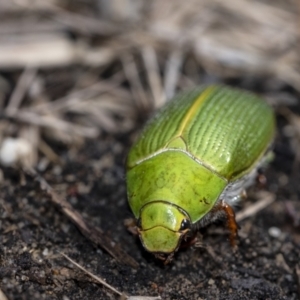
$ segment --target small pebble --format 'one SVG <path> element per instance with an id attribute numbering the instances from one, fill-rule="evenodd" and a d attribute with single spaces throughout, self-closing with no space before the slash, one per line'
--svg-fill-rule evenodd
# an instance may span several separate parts
<path id="1" fill-rule="evenodd" d="M 61 175 L 62 171 L 62 170 L 61 166 L 57 165 L 55 166 L 54 166 L 52 171 L 54 175 L 58 176 Z"/>
<path id="2" fill-rule="evenodd" d="M 281 230 L 279 228 L 275 227 L 270 227 L 268 231 L 269 235 L 274 238 L 279 238 L 281 234 Z"/>
<path id="3" fill-rule="evenodd" d="M 44 255 L 42 256 L 46 256 L 50 253 L 49 252 L 48 248 L 45 248 L 42 253 Z"/>
<path id="4" fill-rule="evenodd" d="M 212 279 L 209 279 L 208 284 L 210 285 L 212 285 L 216 282 Z"/>
<path id="5" fill-rule="evenodd" d="M 282 185 L 282 187 L 287 185 L 289 183 L 289 179 L 287 175 L 285 174 L 280 174 L 280 177 L 279 175 L 278 180 L 281 187 Z"/>
<path id="6" fill-rule="evenodd" d="M 32 158 L 32 154 L 34 151 L 32 146 L 27 140 L 20 138 L 12 138 L 9 137 L 5 138 L 0 146 L 0 162 L 5 166 L 11 166 L 19 162 L 23 162 L 23 164 L 26 160 L 30 165 L 33 163 Z"/>
<path id="7" fill-rule="evenodd" d="M 21 277 L 22 282 L 23 281 L 28 281 L 29 280 L 27 276 L 23 275 Z"/>
<path id="8" fill-rule="evenodd" d="M 43 157 L 43 159 L 42 157 L 38 163 L 37 167 L 38 171 L 43 172 L 45 171 L 48 166 L 50 162 L 46 157 Z"/>

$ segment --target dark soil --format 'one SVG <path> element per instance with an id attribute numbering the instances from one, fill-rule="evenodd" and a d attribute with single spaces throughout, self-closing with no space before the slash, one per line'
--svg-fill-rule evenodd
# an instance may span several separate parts
<path id="1" fill-rule="evenodd" d="M 49 201 L 49 197 L 40 189 L 39 184 L 15 169 L 2 169 L 3 177 L 0 194 L 1 224 L 0 247 L 0 267 L 1 289 L 9 299 L 117 299 L 116 295 L 90 278 L 68 262 L 59 252 L 65 253 L 80 264 L 118 289 L 131 295 L 160 296 L 165 299 L 300 299 L 300 239 L 299 222 L 300 202 L 299 168 L 294 166 L 294 156 L 288 139 L 283 136 L 282 128 L 286 125 L 284 119 L 278 118 L 279 131 L 275 146 L 276 157 L 266 173 L 269 182 L 265 188 L 276 195 L 276 201 L 264 210 L 240 223 L 239 249 L 236 253 L 232 251 L 223 221 L 202 231 L 203 237 L 203 248 L 192 247 L 178 252 L 173 262 L 166 266 L 144 251 L 139 241 L 127 231 L 123 223 L 126 218 L 132 217 L 126 198 L 124 160 L 135 133 L 125 136 L 106 135 L 96 140 L 90 141 L 80 150 L 67 150 L 57 145 L 57 151 L 64 162 L 63 166 L 52 166 L 42 175 L 60 194 L 66 196 L 69 202 L 89 221 L 105 230 L 107 234 L 122 246 L 124 250 L 137 260 L 140 266 L 137 270 L 119 263 L 108 254 L 100 249 L 94 247 L 62 213 Z M 249 199 L 240 204 L 242 208 L 256 201 L 257 187 L 252 189 Z M 272 227 L 279 229 L 275 235 Z"/>

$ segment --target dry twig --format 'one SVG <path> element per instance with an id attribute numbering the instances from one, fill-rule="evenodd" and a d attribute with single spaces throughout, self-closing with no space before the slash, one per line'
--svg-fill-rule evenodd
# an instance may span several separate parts
<path id="1" fill-rule="evenodd" d="M 262 210 L 271 204 L 275 201 L 275 195 L 269 192 L 263 191 L 258 194 L 259 200 L 255 203 L 253 204 L 241 211 L 236 214 L 236 221 L 239 222 L 258 213 L 258 212 Z"/>
<path id="2" fill-rule="evenodd" d="M 0 290 L 0 300 L 8 300 L 8 299 L 5 294 L 4 294 L 2 290 Z"/>
<path id="3" fill-rule="evenodd" d="M 5 110 L 8 114 L 9 115 L 13 115 L 18 109 L 27 91 L 34 79 L 36 75 L 37 70 L 32 68 L 26 68 L 23 72 L 19 79 L 17 84 L 8 102 L 8 104 Z"/>
<path id="4" fill-rule="evenodd" d="M 168 99 L 172 98 L 174 96 L 176 89 L 177 83 L 179 79 L 180 75 L 180 70 L 183 60 L 183 54 L 182 50 L 178 49 L 177 49 L 172 52 L 171 53 L 166 65 L 165 75 L 164 82 L 164 89 L 167 100 Z"/>
<path id="5" fill-rule="evenodd" d="M 121 299 L 132 300 L 160 300 L 161 298 L 160 296 L 156 297 L 144 296 L 129 296 L 124 293 L 121 292 L 112 286 L 107 283 L 106 282 L 106 281 L 90 272 L 80 265 L 73 260 L 68 256 L 63 253 L 61 253 L 65 258 L 81 270 L 103 285 L 118 295 L 121 296 Z"/>
<path id="6" fill-rule="evenodd" d="M 156 53 L 153 47 L 149 46 L 146 46 L 142 48 L 142 54 L 144 62 L 147 72 L 148 79 L 152 94 L 154 102 L 154 108 L 156 109 L 162 106 L 165 102 L 165 95 L 163 91 L 162 85 L 159 72 L 159 66 Z"/>
<path id="7" fill-rule="evenodd" d="M 70 257 L 63 253 L 60 254 L 63 256 L 69 261 L 85 273 L 87 274 L 98 282 L 100 283 L 112 291 L 120 296 L 125 295 L 119 291 L 115 288 L 107 283 L 106 282 L 106 281 L 101 278 L 100 277 L 95 275 L 87 270 L 70 258 Z"/>
<path id="8" fill-rule="evenodd" d="M 71 123 L 55 117 L 46 115 L 45 116 L 41 115 L 31 112 L 23 110 L 20 110 L 12 115 L 4 113 L 3 112 L 2 117 L 6 117 L 11 118 L 17 121 L 23 122 L 34 125 L 51 128 L 61 131 L 65 131 L 66 133 L 73 134 L 81 136 L 88 138 L 94 138 L 98 136 L 99 132 L 97 128 L 91 127 L 87 127 Z"/>
<path id="9" fill-rule="evenodd" d="M 91 225 L 85 220 L 83 218 L 80 213 L 75 210 L 66 200 L 58 195 L 42 176 L 39 175 L 33 168 L 24 170 L 25 172 L 34 178 L 40 183 L 41 189 L 45 190 L 50 196 L 51 201 L 60 208 L 65 215 L 76 225 L 81 232 L 86 238 L 107 251 L 114 258 L 121 263 L 129 265 L 134 268 L 138 268 L 138 263 L 130 256 L 124 252 L 120 246 L 106 236 L 104 232 L 99 228 Z"/>
<path id="10" fill-rule="evenodd" d="M 131 54 L 127 54 L 122 56 L 122 61 L 125 75 L 130 83 L 131 89 L 132 94 L 135 100 L 136 106 L 137 108 L 141 110 L 145 110 L 147 108 L 148 104 L 147 96 L 144 89 L 139 77 L 139 72 L 135 63 L 134 58 Z"/>

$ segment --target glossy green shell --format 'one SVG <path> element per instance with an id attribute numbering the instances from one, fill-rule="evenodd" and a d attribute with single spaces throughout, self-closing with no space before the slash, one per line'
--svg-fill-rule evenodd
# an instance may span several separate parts
<path id="1" fill-rule="evenodd" d="M 167 104 L 148 122 L 141 135 L 130 151 L 127 161 L 127 182 L 129 203 L 136 217 L 139 218 L 141 209 L 145 204 L 155 201 L 165 201 L 177 206 L 187 212 L 193 223 L 198 221 L 209 212 L 222 192 L 230 182 L 235 181 L 251 171 L 258 163 L 272 142 L 275 126 L 274 115 L 270 107 L 260 98 L 254 94 L 223 86 L 206 86 L 191 91 L 182 93 Z"/>

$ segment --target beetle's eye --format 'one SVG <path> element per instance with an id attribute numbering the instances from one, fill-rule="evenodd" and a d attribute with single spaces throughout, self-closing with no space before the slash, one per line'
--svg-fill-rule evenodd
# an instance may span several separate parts
<path id="1" fill-rule="evenodd" d="M 183 230 L 185 230 L 190 228 L 190 221 L 186 219 L 184 219 L 181 224 L 180 228 L 181 232 Z"/>

